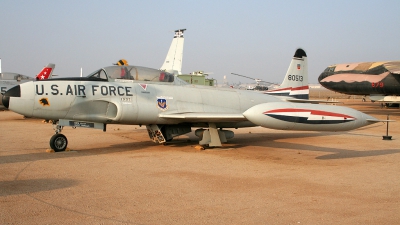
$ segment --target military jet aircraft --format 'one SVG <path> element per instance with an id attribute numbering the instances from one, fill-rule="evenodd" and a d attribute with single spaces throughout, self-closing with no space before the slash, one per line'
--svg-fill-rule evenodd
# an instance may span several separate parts
<path id="1" fill-rule="evenodd" d="M 0 97 L 10 88 L 22 83 L 29 81 L 38 80 L 42 80 L 46 79 L 51 78 L 53 71 L 55 67 L 55 64 L 51 64 L 51 63 L 44 67 L 39 74 L 37 74 L 35 78 L 34 78 L 16 73 L 4 72 L 4 74 L 1 70 L 1 58 L 0 60 Z M 5 109 L 5 108 L 0 101 L 0 109 Z"/>
<path id="2" fill-rule="evenodd" d="M 369 62 L 355 63 L 337 64 L 327 67 L 320 75 L 318 79 L 319 83 L 326 88 L 336 92 L 352 95 L 368 95 L 372 101 L 376 101 L 384 103 L 400 103 L 400 61 L 387 61 L 385 62 Z"/>
<path id="3" fill-rule="evenodd" d="M 344 131 L 358 128 L 380 120 L 353 109 L 344 107 L 327 105 L 296 103 L 297 99 L 292 97 L 274 96 L 260 92 L 249 91 L 229 88 L 222 88 L 189 84 L 166 71 L 137 66 L 125 66 L 130 76 L 120 77 L 121 66 L 109 66 L 96 71 L 86 77 L 76 77 L 27 82 L 14 87 L 7 91 L 2 98 L 3 104 L 8 108 L 13 111 L 26 116 L 52 120 L 55 133 L 50 140 L 50 147 L 56 151 L 64 151 L 68 143 L 67 139 L 61 132 L 64 126 L 80 127 L 100 129 L 106 131 L 107 124 L 118 124 L 145 125 L 150 138 L 153 142 L 163 144 L 177 136 L 190 132 L 194 128 L 199 128 L 194 132 L 200 139 L 199 145 L 220 146 L 234 135 L 233 131 L 225 129 L 258 126 L 275 129 L 292 130 L 323 131 Z M 302 84 L 302 79 L 285 76 L 285 80 L 291 84 L 295 83 Z"/>

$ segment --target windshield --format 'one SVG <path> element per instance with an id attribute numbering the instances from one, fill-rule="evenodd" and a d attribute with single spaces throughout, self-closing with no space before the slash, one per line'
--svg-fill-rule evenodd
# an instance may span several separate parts
<path id="1" fill-rule="evenodd" d="M 108 80 L 106 73 L 104 69 L 99 69 L 101 70 L 98 70 L 94 72 L 87 76 L 89 78 L 98 78 Z"/>
<path id="2" fill-rule="evenodd" d="M 98 78 L 112 80 L 128 80 L 141 81 L 164 82 L 174 82 L 174 75 L 170 73 L 156 69 L 146 68 L 147 67 L 125 66 L 110 66 L 99 70 L 92 73 L 88 77 L 94 78 Z"/>

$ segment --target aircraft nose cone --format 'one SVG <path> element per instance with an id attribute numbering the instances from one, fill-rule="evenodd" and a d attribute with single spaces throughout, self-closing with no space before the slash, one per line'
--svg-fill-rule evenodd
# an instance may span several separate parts
<path id="1" fill-rule="evenodd" d="M 322 72 L 318 78 L 318 82 L 323 82 L 324 79 L 332 75 L 332 73 L 330 72 L 323 72 L 323 74 Z"/>
<path id="2" fill-rule="evenodd" d="M 13 87 L 3 94 L 2 101 L 3 105 L 7 108 L 9 108 L 10 97 L 21 97 L 21 92 L 20 85 L 16 85 L 18 86 Z"/>

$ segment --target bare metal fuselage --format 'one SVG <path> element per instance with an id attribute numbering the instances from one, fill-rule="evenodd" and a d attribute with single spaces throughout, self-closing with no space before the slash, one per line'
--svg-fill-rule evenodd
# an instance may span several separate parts
<path id="1" fill-rule="evenodd" d="M 104 123 L 139 124 L 174 124 L 179 123 L 180 119 L 163 118 L 159 115 L 198 113 L 229 114 L 241 114 L 254 105 L 282 100 L 275 97 L 255 92 L 234 89 L 187 85 L 176 85 L 172 83 L 152 83 L 128 82 L 123 80 L 111 82 L 93 81 L 69 81 L 49 80 L 47 81 L 37 81 L 24 84 L 21 90 L 21 96 L 19 100 L 15 99 L 11 104 L 21 104 L 14 101 L 22 101 L 25 106 L 21 113 L 29 116 L 50 119 L 65 119 L 89 121 Z M 232 127 L 253 126 L 255 125 L 245 120 L 239 121 L 236 117 L 230 121 L 224 120 L 220 122 L 214 120 L 218 127 Z M 202 123 L 207 121 L 203 119 L 192 119 L 191 123 Z"/>
<path id="2" fill-rule="evenodd" d="M 115 123 L 137 125 L 170 125 L 185 124 L 189 127 L 209 127 L 212 122 L 218 128 L 235 128 L 255 126 L 261 126 L 276 129 L 325 131 L 341 131 L 354 129 L 368 124 L 367 120 L 373 118 L 358 111 L 346 107 L 287 102 L 283 99 L 258 92 L 234 89 L 191 85 L 174 82 L 146 82 L 126 80 L 105 81 L 73 80 L 49 80 L 24 83 L 9 91 L 10 96 L 6 102 L 10 109 L 25 116 L 56 120 L 64 120 L 90 122 L 105 124 Z"/>

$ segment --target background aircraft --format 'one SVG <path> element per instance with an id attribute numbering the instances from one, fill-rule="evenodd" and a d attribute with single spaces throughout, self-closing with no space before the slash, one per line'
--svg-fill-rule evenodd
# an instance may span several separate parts
<path id="1" fill-rule="evenodd" d="M 160 70 L 165 71 L 171 73 L 175 75 L 179 75 L 181 74 L 182 64 L 183 55 L 184 39 L 184 31 L 187 29 L 179 29 L 174 31 L 174 36 L 165 60 L 163 64 L 160 69 Z M 129 65 L 127 61 L 128 60 L 122 59 L 113 65 L 124 66 L 125 66 Z"/>
<path id="2" fill-rule="evenodd" d="M 367 62 L 357 63 L 337 64 L 327 67 L 321 74 L 318 79 L 319 83 L 326 88 L 336 92 L 352 95 L 368 95 L 372 101 L 399 103 L 400 101 L 400 61 L 388 61 L 384 62 Z"/>
<path id="3" fill-rule="evenodd" d="M 181 74 L 182 63 L 183 53 L 184 40 L 184 36 L 183 34 L 186 29 L 177 29 L 179 30 L 175 30 L 175 32 L 173 40 L 169 49 L 168 53 L 164 62 L 160 69 L 173 74 L 178 75 L 176 74 Z"/>
<path id="4" fill-rule="evenodd" d="M 29 81 L 37 80 L 41 80 L 51 78 L 53 71 L 55 67 L 55 64 L 51 64 L 51 63 L 44 67 L 39 74 L 37 74 L 35 78 L 34 78 L 16 73 L 4 72 L 4 74 L 1 70 L 1 58 L 0 61 L 0 97 L 10 88 L 22 83 Z M 5 109 L 5 108 L 0 101 L 0 109 Z"/>
<path id="5" fill-rule="evenodd" d="M 235 73 L 230 73 L 233 75 L 244 77 L 255 81 L 256 83 L 256 85 L 254 86 L 250 86 L 245 89 L 247 90 L 264 91 L 268 90 L 270 88 L 267 86 L 272 85 L 275 83 L 268 82 L 261 79 L 254 78 L 239 74 Z"/>
<path id="6" fill-rule="evenodd" d="M 176 136 L 191 132 L 192 127 L 200 128 L 194 132 L 200 139 L 199 145 L 220 146 L 234 135 L 233 131 L 224 129 L 258 126 L 276 129 L 293 130 L 334 131 L 342 131 L 354 129 L 367 125 L 378 120 L 361 112 L 349 108 L 337 106 L 296 103 L 291 102 L 294 98 L 281 96 L 277 97 L 259 92 L 250 91 L 228 88 L 221 88 L 206 86 L 198 86 L 186 83 L 172 74 L 162 70 L 136 66 L 125 66 L 131 75 L 121 79 L 120 72 L 122 66 L 110 66 L 98 70 L 86 77 L 63 78 L 28 82 L 14 87 L 5 93 L 2 99 L 4 105 L 11 110 L 26 116 L 52 120 L 55 133 L 50 140 L 50 147 L 56 151 L 62 151 L 66 149 L 68 142 L 66 137 L 61 132 L 64 126 L 95 128 L 106 131 L 106 124 L 121 124 L 146 125 L 149 136 L 152 141 L 162 144 L 171 140 Z M 302 79 L 285 76 L 284 84 L 297 82 L 302 84 Z"/>

